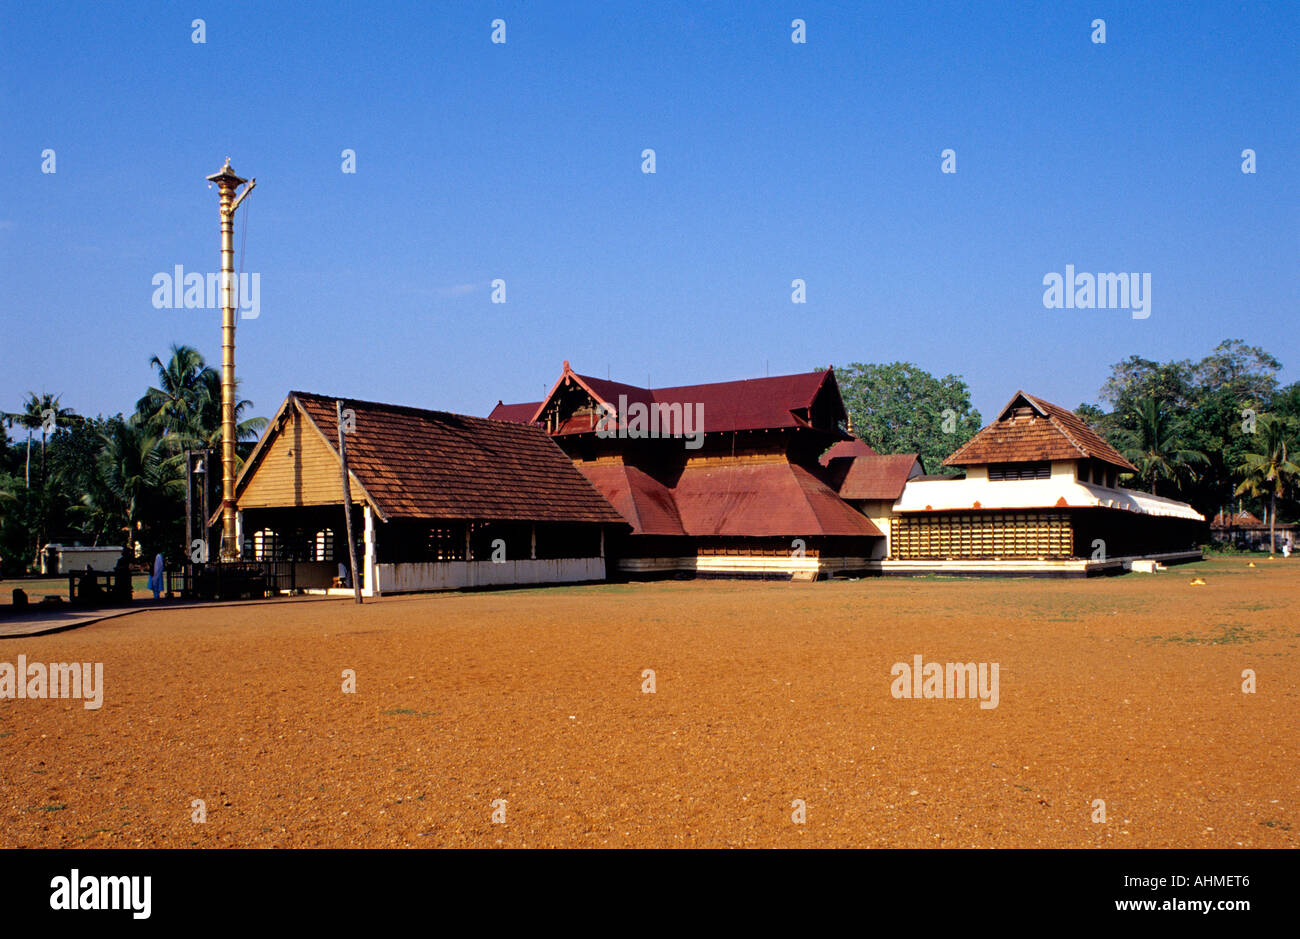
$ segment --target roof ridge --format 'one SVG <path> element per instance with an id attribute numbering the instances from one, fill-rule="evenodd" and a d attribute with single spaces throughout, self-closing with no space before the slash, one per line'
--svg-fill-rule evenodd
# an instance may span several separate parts
<path id="1" fill-rule="evenodd" d="M 480 422 L 489 421 L 489 418 L 435 409 L 361 399 L 343 396 L 326 395 L 312 392 L 291 391 L 289 395 L 304 398 L 311 398 L 329 402 L 340 401 L 347 405 L 359 405 L 365 407 L 394 411 L 405 412 L 416 415 L 436 415 Z M 491 423 L 503 423 L 497 421 Z"/>

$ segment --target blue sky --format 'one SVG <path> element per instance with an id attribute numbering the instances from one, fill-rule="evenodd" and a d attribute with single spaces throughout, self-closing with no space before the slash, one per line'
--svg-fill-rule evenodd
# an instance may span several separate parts
<path id="1" fill-rule="evenodd" d="M 1095 399 L 1112 363 L 1134 353 L 1158 359 L 1200 357 L 1225 337 L 1262 345 L 1284 362 L 1283 381 L 1300 379 L 1300 183 L 1299 3 L 1273 3 L 594 3 L 248 4 L 7 4 L 0 16 L 0 284 L 7 299 L 0 349 L 0 409 L 15 409 L 26 391 L 52 391 L 81 413 L 128 411 L 152 379 L 148 359 L 181 341 L 220 364 L 220 311 L 153 308 L 155 273 L 214 270 L 219 263 L 216 194 L 203 180 L 229 155 L 236 171 L 259 181 L 236 220 L 246 271 L 261 274 L 260 316 L 240 321 L 237 359 L 243 394 L 269 415 L 291 388 L 477 414 L 497 403 L 538 399 L 568 358 L 579 372 L 668 386 L 794 372 L 834 363 L 909 360 L 937 374 L 962 374 L 986 420 L 1019 386 L 1069 407 Z M 1042 278 L 1070 264 L 1082 272 L 1150 272 L 1152 311 L 1044 309 Z M 792 279 L 807 281 L 807 304 L 791 304 Z M 957 174 L 939 172 L 944 148 L 957 151 Z M 507 303 L 490 303 L 492 279 L 506 280 Z M 1258 173 L 1240 172 L 1244 148 L 1257 151 Z M 491 21 L 506 20 L 506 44 L 491 44 Z M 792 19 L 806 20 L 807 43 L 791 43 Z M 657 173 L 641 173 L 642 149 L 656 150 Z M 206 44 L 191 42 L 193 18 L 205 18 Z M 341 173 L 343 149 L 356 150 L 356 174 Z M 1106 44 L 1090 41 L 1096 17 L 1106 19 Z M 56 173 L 41 173 L 44 149 L 56 151 Z"/>

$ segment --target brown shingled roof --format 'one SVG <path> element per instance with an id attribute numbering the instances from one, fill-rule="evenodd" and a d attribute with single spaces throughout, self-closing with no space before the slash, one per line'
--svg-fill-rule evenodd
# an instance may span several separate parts
<path id="1" fill-rule="evenodd" d="M 355 412 L 355 430 L 347 435 L 349 469 L 383 518 L 430 518 L 564 522 L 617 523 L 624 521 L 540 427 L 344 398 L 343 405 Z M 295 405 L 336 449 L 337 427 L 334 397 L 292 391 L 284 407 Z M 276 432 L 272 424 L 258 449 Z"/>
<path id="2" fill-rule="evenodd" d="M 1073 412 L 1019 390 L 994 422 L 981 429 L 975 436 L 944 461 L 945 466 L 967 466 L 993 463 L 1068 460 L 1091 458 L 1111 464 L 1126 472 L 1136 472 L 1136 468 L 1114 448 Z"/>

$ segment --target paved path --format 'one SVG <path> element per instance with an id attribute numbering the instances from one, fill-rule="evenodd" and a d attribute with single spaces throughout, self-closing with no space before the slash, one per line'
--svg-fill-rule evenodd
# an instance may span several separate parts
<path id="1" fill-rule="evenodd" d="M 104 609 L 92 611 L 70 608 L 47 610 L 35 608 L 29 614 L 0 617 L 0 639 L 31 636 L 71 629 L 101 620 L 124 615 L 138 610 L 131 608 Z"/>
<path id="2" fill-rule="evenodd" d="M 32 606 L 28 614 L 0 617 L 0 639 L 29 637 L 76 628 L 104 620 L 134 613 L 216 607 L 351 600 L 350 593 L 346 598 L 334 596 L 322 596 L 280 597 L 256 600 L 240 600 L 219 602 L 139 601 L 132 607 L 91 610 L 71 608 L 42 609 L 39 605 Z"/>

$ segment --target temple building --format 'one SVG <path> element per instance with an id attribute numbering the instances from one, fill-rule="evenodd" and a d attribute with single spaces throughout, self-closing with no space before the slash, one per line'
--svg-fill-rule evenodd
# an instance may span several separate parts
<path id="1" fill-rule="evenodd" d="M 764 378 L 652 389 L 580 375 L 567 364 L 543 401 L 497 406 L 488 419 L 351 399 L 341 401 L 360 583 L 366 594 L 650 577 L 753 577 L 810 580 L 839 576 L 940 573 L 1082 576 L 1199 558 L 1205 519 L 1186 504 L 1117 485 L 1134 467 L 1075 413 L 1018 391 L 996 418 L 944 461 L 949 475 L 929 476 L 916 453 L 881 454 L 852 433 L 833 370 Z M 251 453 L 236 484 L 240 544 L 247 560 L 291 563 L 295 588 L 340 589 L 348 560 L 335 398 L 291 391 Z"/>
<path id="2" fill-rule="evenodd" d="M 880 526 L 837 494 L 818 458 L 832 446 L 852 439 L 843 428 L 848 418 L 832 370 L 746 380 L 652 389 L 577 374 L 567 362 L 544 401 L 497 406 L 490 416 L 496 420 L 526 422 L 543 428 L 631 527 L 611 547 L 622 575 L 774 576 L 808 580 L 836 573 L 865 572 L 884 550 L 885 535 Z"/>
<path id="3" fill-rule="evenodd" d="M 1084 575 L 1154 564 L 1200 559 L 1199 540 L 1206 520 L 1188 504 L 1118 486 L 1119 474 L 1136 473 L 1136 468 L 1072 411 L 1019 391 L 997 417 L 943 462 L 961 473 L 947 478 L 912 478 L 893 507 L 889 558 L 881 567 L 886 572 L 1002 573 Z"/>
<path id="4" fill-rule="evenodd" d="M 342 402 L 358 569 L 364 595 L 422 590 L 606 580 L 606 540 L 628 529 L 622 519 L 540 428 L 428 410 L 346 399 Z M 244 464 L 236 488 L 240 539 L 245 559 L 294 562 L 297 588 L 331 589 L 348 557 L 335 398 L 291 391 Z"/>

